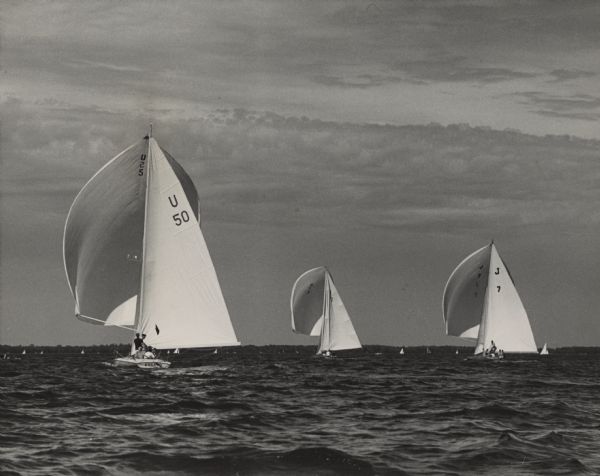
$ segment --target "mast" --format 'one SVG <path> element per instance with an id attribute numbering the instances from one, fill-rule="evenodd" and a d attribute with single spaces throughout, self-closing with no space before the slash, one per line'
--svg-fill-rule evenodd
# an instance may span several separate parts
<path id="1" fill-rule="evenodd" d="M 134 328 L 135 326 L 136 331 L 140 331 L 138 327 L 142 316 L 143 308 L 144 277 L 146 258 L 146 235 L 147 227 L 148 205 L 149 183 L 149 179 L 151 167 L 152 157 L 150 146 L 150 139 L 152 136 L 152 123 L 150 126 L 150 135 L 145 137 L 147 141 L 146 154 L 146 161 L 147 161 L 145 169 L 146 174 L 145 187 L 144 218 L 144 228 L 142 242 L 142 261 L 140 275 L 140 291 L 138 297 L 138 305 Z"/>
<path id="2" fill-rule="evenodd" d="M 489 246 L 490 250 L 488 261 L 488 277 L 486 285 L 482 316 L 479 328 L 477 343 L 474 352 L 475 356 L 484 352 L 486 343 L 486 333 L 492 311 L 489 294 L 490 284 L 492 280 L 492 268 L 491 264 L 492 256 L 491 250 L 494 244 L 493 238 Z"/>
<path id="3" fill-rule="evenodd" d="M 330 317 L 331 295 L 329 280 L 330 279 L 329 272 L 325 268 L 325 277 L 323 293 L 323 321 L 321 333 L 319 353 L 323 353 L 325 351 L 329 351 L 331 346 L 330 329 L 331 331 Z"/>

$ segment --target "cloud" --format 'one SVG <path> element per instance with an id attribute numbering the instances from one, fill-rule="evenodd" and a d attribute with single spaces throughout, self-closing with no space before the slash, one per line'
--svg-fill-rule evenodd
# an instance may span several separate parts
<path id="1" fill-rule="evenodd" d="M 488 66 L 469 66 L 467 58 L 458 56 L 452 57 L 441 56 L 415 61 L 409 61 L 399 62 L 394 65 L 394 69 L 403 73 L 414 80 L 426 81 L 453 82 L 493 83 L 517 79 L 534 78 L 538 74 L 504 68 Z"/>
<path id="2" fill-rule="evenodd" d="M 519 97 L 524 99 L 524 103 L 536 107 L 535 112 L 540 115 L 561 118 L 566 118 L 593 121 L 600 119 L 600 97 L 583 94 L 567 96 L 559 96 L 541 92 L 532 91 L 515 94 Z"/>
<path id="3" fill-rule="evenodd" d="M 177 0 L 166 4 L 131 1 L 106 4 L 60 0 L 34 5 L 15 1 L 4 9 L 1 90 L 25 101 L 53 100 L 119 114 L 123 112 L 150 116 L 159 111 L 192 119 L 219 107 L 267 110 L 290 116 L 308 115 L 334 121 L 414 123 L 437 121 L 446 124 L 463 122 L 500 128 L 510 126 L 540 134 L 561 132 L 591 136 L 597 133 L 588 123 L 591 115 L 537 114 L 522 107 L 511 93 L 522 91 L 542 91 L 551 86 L 573 87 L 574 79 L 583 94 L 596 94 L 592 74 L 599 74 L 594 51 L 599 39 L 593 5 L 585 3 L 575 7 L 534 1 L 515 5 L 510 2 L 318 2 L 196 2 Z"/>
<path id="4" fill-rule="evenodd" d="M 567 137 L 535 137 L 512 131 L 498 131 L 461 125 L 402 126 L 342 123 L 238 109 L 220 110 L 192 119 L 155 121 L 155 134 L 161 145 L 182 163 L 197 183 L 204 217 L 225 222 L 262 222 L 282 225 L 304 223 L 314 227 L 326 223 L 357 227 L 379 226 L 416 227 L 433 231 L 459 228 L 492 227 L 500 220 L 514 226 L 539 225 L 578 227 L 598 221 L 593 199 L 599 174 L 596 164 L 597 146 L 594 142 Z M 3 143 L 3 190 L 4 194 L 75 193 L 102 164 L 143 135 L 148 124 L 141 116 L 104 114 L 95 109 L 70 108 L 62 103 L 41 110 L 13 100 L 3 103 L 4 122 L 9 124 Z"/>
<path id="5" fill-rule="evenodd" d="M 591 78 L 597 76 L 598 72 L 580 70 L 576 69 L 571 70 L 563 69 L 557 69 L 550 72 L 550 75 L 554 77 L 553 82 L 562 82 L 574 80 L 584 78 Z"/>
<path id="6" fill-rule="evenodd" d="M 389 77 L 378 76 L 380 75 L 361 74 L 353 77 L 348 77 L 324 75 L 319 75 L 312 78 L 314 82 L 322 85 L 335 87 L 365 89 L 380 86 L 384 84 L 402 81 L 399 78 Z"/>

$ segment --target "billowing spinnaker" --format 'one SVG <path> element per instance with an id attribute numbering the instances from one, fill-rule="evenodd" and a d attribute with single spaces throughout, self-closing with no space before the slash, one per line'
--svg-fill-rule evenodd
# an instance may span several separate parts
<path id="1" fill-rule="evenodd" d="M 329 312 L 329 346 L 327 350 L 335 351 L 339 350 L 361 348 L 361 345 L 348 313 L 331 277 L 328 277 L 328 285 L 331 294 Z"/>
<path id="2" fill-rule="evenodd" d="M 487 287 L 490 262 L 490 245 L 486 245 L 465 258 L 453 271 L 445 287 L 443 297 L 443 315 L 446 326 L 446 331 L 448 335 L 471 339 L 478 339 L 479 328 L 484 308 L 485 293 Z"/>
<path id="3" fill-rule="evenodd" d="M 149 166 L 143 278 L 141 290 L 140 317 L 138 329 L 147 335 L 145 343 L 156 348 L 216 347 L 238 344 L 218 281 L 216 273 L 194 211 L 197 200 L 190 202 L 189 195 L 184 189 L 185 184 L 179 178 L 172 158 L 166 156 L 154 140 L 150 137 L 149 156 Z"/>
<path id="4" fill-rule="evenodd" d="M 324 304 L 324 295 L 326 271 L 324 267 L 318 267 L 305 272 L 296 281 L 293 286 L 291 297 L 291 320 L 292 330 L 297 333 L 316 336 L 320 334 L 323 320 Z"/>
<path id="5" fill-rule="evenodd" d="M 144 170 L 146 165 L 147 141 L 143 140 L 130 147 L 110 161 L 91 178 L 76 197 L 69 212 L 65 226 L 63 242 L 64 263 L 68 281 L 75 299 L 78 317 L 86 321 L 100 324 L 106 321 L 114 310 L 120 307 L 118 321 L 120 325 L 134 325 L 136 306 L 123 305 L 139 294 L 144 220 L 144 208 L 146 183 Z"/>
<path id="6" fill-rule="evenodd" d="M 527 314 L 508 270 L 500 257 L 494 244 L 492 244 L 491 249 L 490 265 L 487 296 L 477 346 L 475 352 L 476 354 L 490 348 L 492 339 L 497 348 L 507 352 L 533 352 L 537 353 L 537 349 Z"/>

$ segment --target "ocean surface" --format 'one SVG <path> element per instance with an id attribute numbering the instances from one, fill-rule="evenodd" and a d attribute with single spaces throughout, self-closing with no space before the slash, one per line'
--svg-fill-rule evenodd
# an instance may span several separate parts
<path id="1" fill-rule="evenodd" d="M 0 474 L 162 475 L 166 474 L 303 475 L 423 474 L 428 475 L 545 475 L 600 474 L 600 349 L 556 349 L 547 357 L 510 357 L 500 362 L 466 360 L 469 349 L 433 348 L 430 356 L 423 347 L 406 348 L 406 355 L 399 355 L 399 348 L 368 346 L 364 351 L 328 360 L 314 357 L 315 346 L 245 346 L 223 350 L 217 354 L 187 351 L 171 357 L 173 367 L 163 370 L 126 369 L 109 366 L 112 350 L 88 348 L 84 356 L 64 348 L 46 348 L 44 355 L 11 353 L 12 360 L 0 360 Z"/>

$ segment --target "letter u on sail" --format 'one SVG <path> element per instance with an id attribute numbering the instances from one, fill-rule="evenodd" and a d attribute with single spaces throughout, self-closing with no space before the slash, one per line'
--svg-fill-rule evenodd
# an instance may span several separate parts
<path id="1" fill-rule="evenodd" d="M 443 315 L 447 335 L 455 336 L 476 341 L 475 354 L 479 354 L 490 348 L 492 339 L 497 347 L 506 352 L 524 353 L 538 352 L 528 317 L 508 270 L 497 251 L 495 244 L 491 243 L 468 256 L 453 271 L 446 284 L 443 295 Z"/>
<path id="2" fill-rule="evenodd" d="M 77 317 L 90 323 L 131 327 L 148 336 L 144 342 L 157 349 L 238 345 L 213 264 L 199 225 L 198 195 L 191 179 L 180 165 L 150 137 L 146 137 L 111 160 L 92 177 L 75 198 L 66 220 L 63 244 L 65 270 L 76 304 Z"/>

